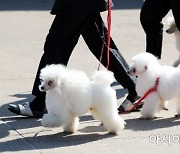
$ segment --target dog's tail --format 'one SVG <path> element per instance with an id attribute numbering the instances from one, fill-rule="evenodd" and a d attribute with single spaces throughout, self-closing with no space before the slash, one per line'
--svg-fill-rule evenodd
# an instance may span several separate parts
<path id="1" fill-rule="evenodd" d="M 110 86 L 111 83 L 115 81 L 114 75 L 113 72 L 109 71 L 105 69 L 104 70 L 96 71 L 94 72 L 91 78 L 93 82 L 97 83 L 98 84 L 106 86 Z"/>

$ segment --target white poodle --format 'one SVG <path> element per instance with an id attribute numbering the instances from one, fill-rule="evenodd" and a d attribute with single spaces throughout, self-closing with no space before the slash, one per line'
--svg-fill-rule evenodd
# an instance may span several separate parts
<path id="1" fill-rule="evenodd" d="M 66 68 L 65 66 L 61 65 L 53 65 L 55 64 L 47 66 L 42 69 L 40 74 L 40 78 L 42 82 L 39 88 L 42 91 L 46 91 L 46 107 L 49 113 L 44 115 L 41 122 L 44 127 L 56 127 L 63 126 L 63 131 L 73 133 L 78 129 L 79 120 L 78 116 L 80 116 L 90 111 L 94 117 L 100 119 L 106 129 L 111 133 L 115 133 L 117 134 L 119 130 L 125 128 L 125 123 L 123 119 L 118 115 L 117 109 L 117 105 L 116 92 L 109 85 L 115 80 L 112 72 L 105 70 L 101 71 L 97 71 L 92 75 L 92 79 L 91 81 L 84 72 Z"/>
<path id="2" fill-rule="evenodd" d="M 167 102 L 165 102 L 169 100 L 176 97 L 177 99 L 177 113 L 176 117 L 180 115 L 180 67 L 164 66 L 161 65 L 156 57 L 149 53 L 140 53 L 132 58 L 133 63 L 130 71 L 130 75 L 134 75 L 138 76 L 136 86 L 136 90 L 139 96 L 143 96 L 149 89 L 154 87 L 156 83 L 157 82 L 158 82 L 157 86 L 157 90 L 152 92 L 148 95 L 144 101 L 144 104 L 141 113 L 143 119 L 151 119 L 155 117 L 155 113 L 163 108 Z M 159 83 L 157 80 L 159 77 Z"/>
<path id="3" fill-rule="evenodd" d="M 173 66 L 176 67 L 180 64 L 180 32 L 176 25 L 174 18 L 175 17 L 168 17 L 165 23 L 168 27 L 166 31 L 168 34 L 174 34 L 176 42 L 176 47 L 179 52 L 179 55 L 177 59 L 173 62 Z"/>

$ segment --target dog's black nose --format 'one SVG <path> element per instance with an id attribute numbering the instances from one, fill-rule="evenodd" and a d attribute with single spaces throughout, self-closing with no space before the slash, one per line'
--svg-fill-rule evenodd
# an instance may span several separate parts
<path id="1" fill-rule="evenodd" d="M 44 88 L 43 85 L 42 87 L 40 87 L 43 92 Z"/>

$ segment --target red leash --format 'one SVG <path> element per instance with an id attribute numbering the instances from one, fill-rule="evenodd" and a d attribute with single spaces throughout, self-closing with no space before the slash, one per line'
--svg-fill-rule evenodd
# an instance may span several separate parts
<path id="1" fill-rule="evenodd" d="M 111 37 L 110 39 L 111 29 L 111 0 L 108 0 L 108 8 L 107 23 L 107 64 L 106 69 L 110 68 L 109 67 L 110 59 L 110 43 Z M 103 42 L 101 53 L 99 61 L 98 71 L 99 70 L 102 59 L 104 49 L 105 43 Z"/>
<path id="2" fill-rule="evenodd" d="M 160 78 L 159 77 L 156 79 L 155 86 L 149 89 L 144 95 L 144 96 L 139 99 L 137 103 L 135 103 L 133 107 L 128 111 L 126 112 L 130 112 L 137 108 L 137 107 L 142 101 L 143 100 L 151 93 L 155 91 L 157 91 L 157 86 L 158 88 Z"/>
<path id="3" fill-rule="evenodd" d="M 107 68 L 106 66 L 107 70 L 109 68 L 110 58 L 110 43 L 111 37 L 110 39 L 111 29 L 111 0 L 108 0 L 108 10 L 107 23 L 108 23 L 107 30 Z"/>

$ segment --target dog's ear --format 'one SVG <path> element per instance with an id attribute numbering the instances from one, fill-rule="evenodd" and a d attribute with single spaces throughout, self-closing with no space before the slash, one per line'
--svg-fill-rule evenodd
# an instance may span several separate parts
<path id="1" fill-rule="evenodd" d="M 62 86 L 62 78 L 60 76 L 57 80 L 57 85 L 60 89 Z"/>
<path id="2" fill-rule="evenodd" d="M 62 95 L 62 92 L 65 84 L 64 83 L 63 79 L 60 77 L 59 77 L 57 82 L 59 94 Z"/>

